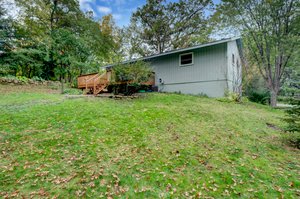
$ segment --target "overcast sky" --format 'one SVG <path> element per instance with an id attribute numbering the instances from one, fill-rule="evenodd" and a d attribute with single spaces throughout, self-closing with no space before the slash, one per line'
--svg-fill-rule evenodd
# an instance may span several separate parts
<path id="1" fill-rule="evenodd" d="M 115 20 L 117 25 L 123 27 L 121 26 L 127 25 L 129 24 L 131 13 L 135 11 L 138 7 L 140 7 L 145 4 L 146 0 L 79 0 L 81 9 L 84 11 L 93 11 L 96 18 L 99 18 L 103 16 L 103 15 L 112 14 Z M 215 4 L 220 2 L 220 0 L 213 0 Z M 176 0 L 167 0 L 170 1 L 178 1 Z"/>

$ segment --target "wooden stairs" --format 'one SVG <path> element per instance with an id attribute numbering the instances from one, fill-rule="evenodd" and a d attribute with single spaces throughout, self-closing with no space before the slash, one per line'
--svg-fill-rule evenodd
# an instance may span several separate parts
<path id="1" fill-rule="evenodd" d="M 88 94 L 92 94 L 96 96 L 102 92 L 107 92 L 107 88 L 109 83 L 110 77 L 110 72 L 107 72 L 107 71 L 100 75 L 97 73 L 80 76 L 78 78 L 78 88 L 83 89 L 85 89 L 85 93 Z"/>

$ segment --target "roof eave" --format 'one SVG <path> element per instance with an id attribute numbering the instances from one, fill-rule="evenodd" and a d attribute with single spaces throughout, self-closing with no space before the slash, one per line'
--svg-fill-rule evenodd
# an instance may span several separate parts
<path id="1" fill-rule="evenodd" d="M 146 60 L 151 59 L 168 55 L 183 52 L 198 49 L 210 46 L 217 45 L 222 43 L 226 43 L 230 41 L 233 41 L 241 39 L 240 37 L 231 37 L 233 38 L 229 38 L 216 41 L 204 44 L 199 45 L 186 48 L 175 50 L 174 50 L 167 52 L 163 53 L 140 58 L 129 60 L 119 63 L 112 64 L 105 66 L 102 67 L 105 68 L 110 68 L 118 64 L 126 64 L 132 62 L 143 60 Z"/>

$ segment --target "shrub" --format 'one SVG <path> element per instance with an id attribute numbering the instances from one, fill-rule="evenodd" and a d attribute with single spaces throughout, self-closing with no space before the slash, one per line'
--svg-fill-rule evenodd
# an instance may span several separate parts
<path id="1" fill-rule="evenodd" d="M 247 95 L 249 100 L 253 102 L 264 104 L 269 104 L 270 100 L 270 92 L 268 91 L 261 91 L 251 90 L 249 91 L 248 91 Z"/>
<path id="2" fill-rule="evenodd" d="M 285 119 L 285 120 L 287 123 L 286 131 L 290 133 L 290 142 L 295 146 L 299 148 L 300 148 L 300 82 L 299 80 L 294 82 L 290 86 L 291 95 L 289 96 L 289 100 L 287 101 L 292 107 L 286 110 L 287 115 Z"/>
<path id="3" fill-rule="evenodd" d="M 28 79 L 29 80 L 27 77 L 23 76 L 18 76 L 17 78 L 20 82 L 24 83 L 28 83 Z"/>
<path id="4" fill-rule="evenodd" d="M 225 96 L 229 101 L 236 102 L 241 102 L 241 95 L 239 93 L 233 92 L 226 90 L 224 94 L 225 94 Z"/>
<path id="5" fill-rule="evenodd" d="M 45 81 L 43 78 L 36 76 L 35 76 L 31 78 L 31 80 L 36 81 L 42 82 Z"/>
<path id="6" fill-rule="evenodd" d="M 133 63 L 127 64 L 118 65 L 113 68 L 113 74 L 112 89 L 114 93 L 114 94 L 123 93 L 126 95 L 131 95 L 136 92 L 142 87 L 141 83 L 144 82 L 148 81 L 150 77 L 152 74 L 152 70 L 149 65 L 148 63 L 142 61 L 138 61 Z"/>
<path id="7" fill-rule="evenodd" d="M 287 110 L 287 116 L 285 119 L 285 120 L 287 123 L 286 131 L 288 134 L 288 140 L 291 145 L 300 149 L 300 101 L 298 98 L 298 105 L 294 105 L 294 107 Z"/>
<path id="8" fill-rule="evenodd" d="M 17 77 L 12 75 L 9 75 L 2 77 L 2 79 L 9 80 L 14 80 L 16 84 L 17 82 L 19 85 L 19 83 L 23 84 L 24 83 L 28 83 L 29 79 L 27 77 L 23 76 L 17 76 Z"/>
<path id="9" fill-rule="evenodd" d="M 12 69 L 13 67 L 12 66 L 5 64 L 1 64 L 0 62 L 0 76 L 6 76 L 10 74 L 14 74 L 14 70 Z"/>
<path id="10" fill-rule="evenodd" d="M 144 82 L 148 80 L 152 73 L 152 71 L 148 63 L 142 61 L 138 61 L 133 63 L 128 64 L 118 65 L 113 68 L 114 77 L 116 82 L 125 81 L 129 81 L 132 83 L 139 83 Z"/>
<path id="11" fill-rule="evenodd" d="M 270 93 L 267 88 L 263 79 L 257 72 L 253 71 L 252 73 L 251 71 L 251 75 L 245 76 L 245 80 L 243 81 L 244 95 L 247 96 L 250 101 L 257 103 L 264 104 L 268 104 L 270 100 Z"/>

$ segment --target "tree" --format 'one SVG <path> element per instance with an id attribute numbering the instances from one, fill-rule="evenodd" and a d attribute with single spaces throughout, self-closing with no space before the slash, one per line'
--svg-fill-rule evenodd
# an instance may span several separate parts
<path id="1" fill-rule="evenodd" d="M 106 50 L 107 49 L 111 49 L 107 53 L 105 57 L 105 60 L 106 64 L 113 63 L 121 62 L 124 55 L 121 45 L 122 45 L 124 36 L 122 36 L 123 32 L 120 28 L 117 27 L 114 20 L 112 15 L 110 13 L 109 15 L 103 16 L 101 20 L 100 21 L 100 30 L 104 39 L 102 40 L 104 41 L 102 45 L 107 46 Z"/>
<path id="2" fill-rule="evenodd" d="M 66 28 L 71 30 L 75 32 L 79 30 L 76 20 L 80 19 L 82 15 L 81 11 L 80 11 L 78 2 L 74 0 L 15 0 L 21 11 L 20 17 L 23 24 L 19 26 L 21 26 L 26 34 L 26 42 L 22 42 L 21 48 L 30 46 L 34 43 L 45 43 L 48 49 L 47 50 L 48 55 L 46 60 L 45 65 L 43 76 L 44 78 L 49 79 L 53 78 L 55 74 L 54 71 L 56 67 L 54 57 L 54 40 L 53 35 L 56 30 L 60 28 Z"/>
<path id="3" fill-rule="evenodd" d="M 286 111 L 287 115 L 285 119 L 288 125 L 286 130 L 291 133 L 290 142 L 297 147 L 300 148 L 300 71 L 293 70 L 293 72 L 289 78 L 289 80 L 285 88 L 287 89 L 285 91 L 288 98 L 288 103 L 293 106 L 292 107 L 287 109 Z"/>
<path id="4" fill-rule="evenodd" d="M 101 26 L 98 22 L 94 21 L 93 16 L 91 12 L 86 13 L 82 13 L 77 0 L 15 0 L 20 10 L 20 14 L 17 29 L 19 36 L 14 51 L 16 52 L 22 49 L 42 49 L 44 53 L 41 76 L 46 79 L 56 79 L 58 74 L 60 80 L 63 78 L 72 82 L 75 76 L 88 72 L 95 72 L 99 70 L 99 66 L 109 58 L 109 54 L 114 47 L 112 36 L 101 30 Z M 68 39 L 65 42 L 62 38 Z M 74 46 L 74 49 L 67 46 Z M 63 48 L 64 53 L 60 54 Z M 71 42 L 70 39 L 77 40 Z M 73 54 L 76 52 L 76 56 Z"/>
<path id="5" fill-rule="evenodd" d="M 156 53 L 161 53 L 167 50 L 175 49 L 189 46 L 196 43 L 195 38 L 200 35 L 208 39 L 207 17 L 205 17 L 205 11 L 211 4 L 211 0 L 181 0 L 178 2 L 172 2 L 166 3 L 166 0 L 147 0 L 147 3 L 142 7 L 137 9 L 137 10 L 132 16 L 131 25 L 131 29 L 136 31 L 137 36 L 146 44 L 151 54 Z"/>
<path id="6" fill-rule="evenodd" d="M 61 90 L 62 94 L 64 91 L 64 84 L 66 75 L 71 73 L 70 70 L 70 65 L 71 67 L 73 61 L 77 63 L 77 57 L 78 55 L 87 54 L 84 44 L 81 39 L 77 37 L 69 31 L 65 29 L 57 29 L 54 33 L 53 31 L 54 45 L 53 47 L 54 51 L 53 58 L 57 66 L 55 69 L 56 74 L 58 75 L 61 82 L 62 89 Z"/>
<path id="7" fill-rule="evenodd" d="M 124 28 L 123 29 L 123 40 L 122 47 L 124 50 L 126 59 L 129 60 L 140 57 L 140 56 L 143 57 L 150 55 L 151 55 L 152 51 L 148 48 L 148 46 L 141 37 L 139 28 L 135 21 L 134 22 L 131 18 L 131 22 L 129 26 Z"/>
<path id="8" fill-rule="evenodd" d="M 295 0 L 274 0 L 270 1 L 258 0 L 243 0 L 239 1 L 229 0 L 224 0 L 217 10 L 223 14 L 219 15 L 230 24 L 239 28 L 243 37 L 244 44 L 246 46 L 250 61 L 254 64 L 258 66 L 260 73 L 264 79 L 271 94 L 271 106 L 276 106 L 277 102 L 277 96 L 285 79 L 286 70 L 292 57 L 295 56 L 294 51 L 295 49 L 299 48 L 299 31 L 300 17 L 299 13 L 300 6 L 300 2 Z"/>
<path id="9" fill-rule="evenodd" d="M 0 55 L 6 52 L 11 48 L 13 35 L 12 18 L 7 15 L 7 11 L 4 7 L 4 1 L 2 0 L 0 0 Z"/>

